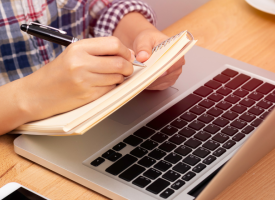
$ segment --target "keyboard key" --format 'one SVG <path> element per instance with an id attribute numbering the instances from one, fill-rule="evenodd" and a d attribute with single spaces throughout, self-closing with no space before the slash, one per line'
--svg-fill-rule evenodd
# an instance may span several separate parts
<path id="1" fill-rule="evenodd" d="M 210 150 L 215 150 L 218 146 L 219 148 L 219 143 L 212 140 L 210 140 L 208 141 L 202 145 L 204 147 Z"/>
<path id="2" fill-rule="evenodd" d="M 238 73 L 238 72 L 231 69 L 227 69 L 223 71 L 222 74 L 227 75 L 225 76 L 233 77 L 237 75 Z"/>
<path id="3" fill-rule="evenodd" d="M 96 167 L 103 163 L 105 160 L 104 158 L 98 157 L 98 158 L 91 162 L 90 164 Z"/>
<path id="4" fill-rule="evenodd" d="M 226 134 L 230 136 L 232 136 L 238 132 L 238 129 L 235 128 L 231 126 L 228 126 L 224 128 L 221 132 Z"/>
<path id="5" fill-rule="evenodd" d="M 201 172 L 202 170 L 206 168 L 206 165 L 205 165 L 201 163 L 200 163 L 191 170 L 197 173 Z"/>
<path id="6" fill-rule="evenodd" d="M 162 173 L 159 171 L 155 169 L 151 168 L 150 169 L 146 171 L 143 175 L 149 178 L 154 180 L 155 179 L 161 175 Z"/>
<path id="7" fill-rule="evenodd" d="M 209 155 L 205 160 L 204 158 L 203 163 L 209 165 L 214 161 L 216 160 L 216 157 L 211 155 Z"/>
<path id="8" fill-rule="evenodd" d="M 220 117 L 218 118 L 217 119 L 213 121 L 213 124 L 217 125 L 221 127 L 227 126 L 226 125 L 230 122 L 228 120 Z"/>
<path id="9" fill-rule="evenodd" d="M 230 138 L 226 135 L 221 133 L 219 133 L 215 135 L 212 139 L 220 143 L 224 143 L 225 141 L 229 139 Z"/>
<path id="10" fill-rule="evenodd" d="M 201 159 L 193 155 L 188 155 L 187 157 L 183 159 L 183 163 L 184 162 L 192 166 L 196 165 L 199 161 L 200 162 Z"/>
<path id="11" fill-rule="evenodd" d="M 123 173 L 119 175 L 119 179 L 120 178 L 124 180 L 129 182 L 130 181 L 131 181 L 143 172 L 145 171 L 145 168 L 135 164 L 129 168 L 123 172 Z"/>
<path id="12" fill-rule="evenodd" d="M 190 94 L 164 112 L 147 124 L 147 126 L 156 130 L 158 130 L 165 126 L 166 125 L 171 121 L 175 119 L 176 117 L 180 115 L 187 110 L 200 101 L 202 98 L 196 95 L 192 94 Z"/>
<path id="13" fill-rule="evenodd" d="M 200 106 L 197 105 L 195 106 L 191 109 L 190 108 L 190 112 L 194 113 L 195 114 L 199 115 L 206 111 L 206 109 Z"/>
<path id="14" fill-rule="evenodd" d="M 211 122 L 214 118 L 215 117 L 211 117 L 213 116 L 206 114 L 201 115 L 198 119 L 198 120 L 202 122 L 207 123 Z"/>
<path id="15" fill-rule="evenodd" d="M 175 135 L 169 139 L 169 141 L 175 144 L 179 145 L 186 140 L 186 138 L 178 134 Z"/>
<path id="16" fill-rule="evenodd" d="M 159 169 L 157 170 L 163 171 L 163 172 L 167 170 L 171 167 L 172 167 L 172 164 L 168 162 L 162 160 L 160 161 L 155 165 L 154 164 L 154 168 Z"/>
<path id="17" fill-rule="evenodd" d="M 195 155 L 201 158 L 203 158 L 207 156 L 207 155 L 211 152 L 206 149 L 202 147 L 200 147 L 196 149 L 193 153 Z"/>
<path id="18" fill-rule="evenodd" d="M 229 96 L 225 98 L 225 101 L 229 102 L 234 104 L 238 102 L 240 99 L 238 96 L 232 94 L 230 95 Z"/>
<path id="19" fill-rule="evenodd" d="M 242 133 L 248 134 L 254 130 L 254 127 L 253 127 L 249 125 L 245 127 L 242 131 Z"/>
<path id="20" fill-rule="evenodd" d="M 123 155 L 119 153 L 115 153 L 111 155 L 107 158 L 105 158 L 113 162 L 119 159 L 119 158 Z"/>
<path id="21" fill-rule="evenodd" d="M 251 125 L 255 127 L 257 127 L 261 124 L 263 120 L 262 120 L 258 118 L 252 122 Z"/>
<path id="22" fill-rule="evenodd" d="M 202 140 L 200 141 L 205 141 L 212 136 L 208 133 L 204 131 L 201 131 L 197 133 L 194 137 L 197 139 Z"/>
<path id="23" fill-rule="evenodd" d="M 126 148 L 126 144 L 121 142 L 119 143 L 113 147 L 113 150 L 118 151 L 122 150 L 125 146 Z"/>
<path id="24" fill-rule="evenodd" d="M 207 114 L 209 114 L 215 117 L 216 117 L 223 113 L 223 111 L 221 109 L 215 107 L 211 108 L 210 110 L 208 110 Z"/>
<path id="25" fill-rule="evenodd" d="M 199 105 L 205 107 L 205 108 L 209 108 L 213 106 L 215 103 L 213 101 L 206 99 L 205 99 L 199 103 Z"/>
<path id="26" fill-rule="evenodd" d="M 272 103 L 269 101 L 262 99 L 264 100 L 262 100 L 258 103 L 255 105 L 266 109 L 268 109 L 271 105 L 272 107 Z"/>
<path id="27" fill-rule="evenodd" d="M 263 94 L 267 94 L 275 88 L 275 86 L 269 83 L 264 83 L 263 85 L 259 87 L 256 91 L 262 93 Z"/>
<path id="28" fill-rule="evenodd" d="M 239 104 L 236 105 L 231 108 L 231 111 L 233 111 L 237 113 L 241 114 L 245 111 L 246 111 L 247 108 L 246 107 Z"/>
<path id="29" fill-rule="evenodd" d="M 182 177 L 183 180 L 188 181 L 192 179 L 196 174 L 195 173 L 190 171 L 191 172 L 189 172 Z"/>
<path id="30" fill-rule="evenodd" d="M 168 137 L 168 136 L 164 134 L 157 132 L 159 133 L 157 133 L 150 138 L 150 139 L 155 141 L 159 143 L 161 143 L 167 139 Z"/>
<path id="31" fill-rule="evenodd" d="M 192 138 L 191 138 L 184 143 L 184 144 L 189 147 L 194 148 L 199 147 L 197 146 L 201 145 L 202 142 L 196 139 Z"/>
<path id="32" fill-rule="evenodd" d="M 179 118 L 178 118 L 172 122 L 171 125 L 175 127 L 180 129 L 187 125 L 187 124 L 188 123 L 183 120 Z"/>
<path id="33" fill-rule="evenodd" d="M 247 107 L 251 107 L 255 102 L 256 101 L 246 98 L 244 99 L 241 101 L 240 100 L 240 104 L 246 106 Z"/>
<path id="34" fill-rule="evenodd" d="M 159 149 L 164 150 L 162 151 L 171 152 L 175 147 L 176 149 L 176 145 L 170 142 L 167 141 L 165 142 L 159 146 Z"/>
<path id="35" fill-rule="evenodd" d="M 246 127 L 247 123 L 239 119 L 237 119 L 231 123 L 231 126 L 235 127 L 239 129 L 242 129 L 245 125 Z"/>
<path id="36" fill-rule="evenodd" d="M 274 103 L 275 103 L 275 94 L 272 93 L 268 95 L 265 99 Z"/>
<path id="37" fill-rule="evenodd" d="M 233 94 L 238 96 L 241 97 L 245 97 L 249 92 L 245 90 L 240 88 L 241 89 L 236 90 Z"/>
<path id="38" fill-rule="evenodd" d="M 242 86 L 242 88 L 246 90 L 251 91 L 258 87 L 259 86 L 264 82 L 255 78 L 252 79 L 247 82 L 247 83 Z"/>
<path id="39" fill-rule="evenodd" d="M 185 164 L 186 163 L 179 162 L 181 163 L 179 163 L 172 168 L 174 170 L 182 174 L 183 174 L 188 171 L 191 167 L 190 166 Z"/>
<path id="40" fill-rule="evenodd" d="M 167 155 L 166 154 L 165 152 L 158 149 L 154 149 L 153 151 L 148 154 L 148 156 L 152 157 L 153 158 L 158 160 Z"/>
<path id="41" fill-rule="evenodd" d="M 206 131 L 212 134 L 214 134 L 220 130 L 220 128 L 218 126 L 212 124 L 208 125 L 205 129 L 204 127 L 204 131 Z"/>
<path id="42" fill-rule="evenodd" d="M 235 89 L 237 88 L 250 79 L 250 77 L 244 74 L 240 74 L 237 76 L 232 80 L 225 85 L 227 87 L 231 89 Z"/>
<path id="43" fill-rule="evenodd" d="M 181 176 L 180 174 L 174 171 L 170 170 L 169 171 L 165 173 L 162 177 L 163 178 L 169 181 L 173 182 Z"/>
<path id="44" fill-rule="evenodd" d="M 257 101 L 263 98 L 264 96 L 264 95 L 258 92 L 255 91 L 253 92 L 249 95 L 248 94 L 248 98 L 252 99 Z"/>
<path id="45" fill-rule="evenodd" d="M 177 190 L 181 188 L 185 183 L 185 182 L 181 180 L 177 180 L 174 184 L 172 184 L 171 188 Z"/>
<path id="46" fill-rule="evenodd" d="M 180 118 L 185 120 L 189 122 L 194 120 L 197 116 L 196 115 L 189 112 L 188 112 L 184 113 L 184 114 L 180 116 Z"/>
<path id="47" fill-rule="evenodd" d="M 191 152 L 193 150 L 187 147 L 182 145 L 183 146 L 178 147 L 175 151 L 177 153 L 183 156 L 185 156 Z"/>
<path id="48" fill-rule="evenodd" d="M 219 88 L 222 84 L 216 81 L 212 80 L 209 81 L 204 85 L 210 88 L 215 89 Z"/>
<path id="49" fill-rule="evenodd" d="M 155 194 L 157 194 L 161 192 L 163 190 L 170 185 L 170 182 L 167 181 L 163 179 L 159 178 L 150 185 L 146 188 L 146 190 Z"/>
<path id="50" fill-rule="evenodd" d="M 174 192 L 174 190 L 173 190 L 169 188 L 165 190 L 165 191 L 160 194 L 160 197 L 165 198 L 165 199 L 172 195 Z"/>
<path id="51" fill-rule="evenodd" d="M 217 93 L 222 94 L 220 95 L 226 96 L 232 92 L 232 90 L 230 89 L 225 87 L 221 87 L 218 91 L 217 89 Z"/>
<path id="52" fill-rule="evenodd" d="M 140 147 L 137 147 L 131 151 L 130 154 L 139 158 L 140 158 L 147 154 L 148 152 L 148 151 Z"/>
<path id="53" fill-rule="evenodd" d="M 152 183 L 150 182 L 152 181 L 147 178 L 141 176 L 139 177 L 132 182 L 133 184 L 138 186 L 139 187 L 143 188 L 149 184 Z"/>
<path id="54" fill-rule="evenodd" d="M 178 129 L 173 127 L 169 125 L 167 126 L 161 130 L 161 132 L 169 136 L 173 135 L 174 134 L 178 131 Z"/>
<path id="55" fill-rule="evenodd" d="M 223 147 L 227 149 L 229 149 L 237 143 L 231 140 L 227 141 L 222 147 Z"/>
<path id="56" fill-rule="evenodd" d="M 107 158 L 113 154 L 116 153 L 116 152 L 110 149 L 111 150 L 109 150 L 103 154 L 102 155 L 103 158 Z"/>
<path id="57" fill-rule="evenodd" d="M 241 133 L 239 133 L 232 138 L 234 141 L 239 141 L 245 137 L 245 135 Z"/>
<path id="58" fill-rule="evenodd" d="M 116 162 L 114 163 L 106 169 L 106 173 L 107 172 L 111 174 L 116 176 L 117 175 L 123 171 L 137 161 L 138 159 L 128 154 L 127 154 L 124 156 Z"/>
<path id="59" fill-rule="evenodd" d="M 134 135 L 139 137 L 143 139 L 147 139 L 148 138 L 155 133 L 155 131 L 151 129 L 146 127 L 143 127 L 141 128 L 135 132 L 134 131 Z"/>
<path id="60" fill-rule="evenodd" d="M 214 152 L 213 153 L 214 156 L 219 157 L 227 151 L 225 149 L 220 147 L 221 148 L 219 148 Z"/>
<path id="61" fill-rule="evenodd" d="M 146 156 L 144 157 L 140 160 L 138 161 L 138 165 L 139 164 L 145 167 L 149 167 L 156 163 L 156 160 L 153 159 L 149 157 Z"/>
<path id="62" fill-rule="evenodd" d="M 247 113 L 245 113 L 240 116 L 240 120 L 241 119 L 247 122 L 250 122 L 256 118 L 254 115 L 246 112 Z"/>
<path id="63" fill-rule="evenodd" d="M 230 111 L 228 111 L 221 116 L 227 119 L 232 120 L 236 118 L 237 116 L 238 118 L 238 114 L 229 110 Z"/>
<path id="64" fill-rule="evenodd" d="M 262 108 L 257 106 L 254 106 L 248 110 L 248 112 L 254 114 L 255 115 L 259 115 L 264 112 L 264 108 L 263 110 Z"/>
<path id="65" fill-rule="evenodd" d="M 140 146 L 148 150 L 151 150 L 158 146 L 158 143 L 151 140 L 147 140 L 140 145 Z"/>
<path id="66" fill-rule="evenodd" d="M 164 160 L 170 162 L 170 163 L 175 164 L 182 159 L 182 156 L 180 156 L 175 153 L 171 153 L 165 157 Z"/>
<path id="67" fill-rule="evenodd" d="M 205 124 L 199 121 L 196 120 L 192 122 L 187 126 L 189 127 L 196 130 L 199 130 L 205 126 Z"/>
<path id="68" fill-rule="evenodd" d="M 125 140 L 124 138 L 123 142 L 125 143 L 135 147 L 136 146 L 140 144 L 143 140 L 133 135 L 128 136 Z"/>
<path id="69" fill-rule="evenodd" d="M 230 77 L 226 76 L 222 74 L 220 74 L 213 78 L 214 80 L 220 82 L 221 83 L 225 83 L 230 80 Z"/>
<path id="70" fill-rule="evenodd" d="M 223 100 L 223 96 L 219 94 L 215 93 L 212 94 L 207 98 L 215 102 L 219 102 L 222 98 Z"/>
<path id="71" fill-rule="evenodd" d="M 184 128 L 180 131 L 179 132 L 180 135 L 187 137 L 189 137 L 196 133 L 197 132 L 193 130 L 193 129 L 186 127 Z"/>
<path id="72" fill-rule="evenodd" d="M 261 115 L 260 118 L 260 119 L 264 120 L 268 115 L 271 111 L 267 111 Z"/>
<path id="73" fill-rule="evenodd" d="M 205 97 L 209 95 L 209 94 L 213 92 L 214 91 L 210 88 L 203 86 L 202 86 L 193 92 L 195 93 L 193 94 L 196 94 L 202 97 Z"/>
<path id="74" fill-rule="evenodd" d="M 223 110 L 226 110 L 232 106 L 233 105 L 225 101 L 222 101 L 215 106 Z"/>

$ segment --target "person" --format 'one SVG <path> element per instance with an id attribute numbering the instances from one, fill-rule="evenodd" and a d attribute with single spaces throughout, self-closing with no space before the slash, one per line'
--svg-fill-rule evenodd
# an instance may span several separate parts
<path id="1" fill-rule="evenodd" d="M 111 90 L 133 72 L 132 62 L 135 56 L 138 61 L 143 62 L 149 58 L 153 47 L 169 38 L 154 27 L 156 20 L 152 9 L 145 3 L 140 0 L 21 0 L 5 0 L 0 2 L 0 94 L 1 98 L 0 109 L 0 135 L 8 132 L 25 123 L 45 118 L 77 108 L 94 100 Z M 20 31 L 20 25 L 34 21 L 63 30 L 69 34 L 82 40 L 69 45 L 67 48 L 29 35 Z M 153 90 L 162 90 L 174 84 L 181 73 L 185 58 L 182 58 L 146 89 Z"/>

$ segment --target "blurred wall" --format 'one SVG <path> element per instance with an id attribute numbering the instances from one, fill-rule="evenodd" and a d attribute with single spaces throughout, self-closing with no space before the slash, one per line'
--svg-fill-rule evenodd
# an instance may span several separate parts
<path id="1" fill-rule="evenodd" d="M 154 10 L 157 16 L 157 29 L 162 30 L 183 17 L 210 0 L 142 0 L 145 2 L 149 4 Z"/>

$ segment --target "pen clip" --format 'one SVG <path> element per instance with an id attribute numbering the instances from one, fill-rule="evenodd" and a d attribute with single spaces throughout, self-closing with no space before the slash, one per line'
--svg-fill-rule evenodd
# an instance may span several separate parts
<path id="1" fill-rule="evenodd" d="M 67 32 L 62 30 L 60 30 L 56 28 L 45 25 L 39 23 L 33 22 L 29 22 L 28 26 L 32 25 L 32 24 L 36 25 L 50 29 L 54 30 L 62 34 L 67 34 Z"/>

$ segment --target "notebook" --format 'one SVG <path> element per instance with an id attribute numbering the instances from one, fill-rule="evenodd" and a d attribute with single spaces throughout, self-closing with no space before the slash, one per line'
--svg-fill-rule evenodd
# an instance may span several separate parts
<path id="1" fill-rule="evenodd" d="M 159 77 L 184 55 L 196 42 L 191 34 L 187 31 L 184 31 L 168 39 L 154 48 L 152 51 L 152 56 L 144 63 L 147 67 L 143 68 L 143 67 L 134 66 L 134 71 L 132 75 L 126 78 L 124 82 L 111 91 L 94 101 L 71 111 L 64 113 L 45 119 L 28 123 L 20 126 L 11 132 L 14 133 L 40 135 L 79 135 L 83 134 L 92 127 L 101 121 L 122 106 L 142 91 Z"/>

